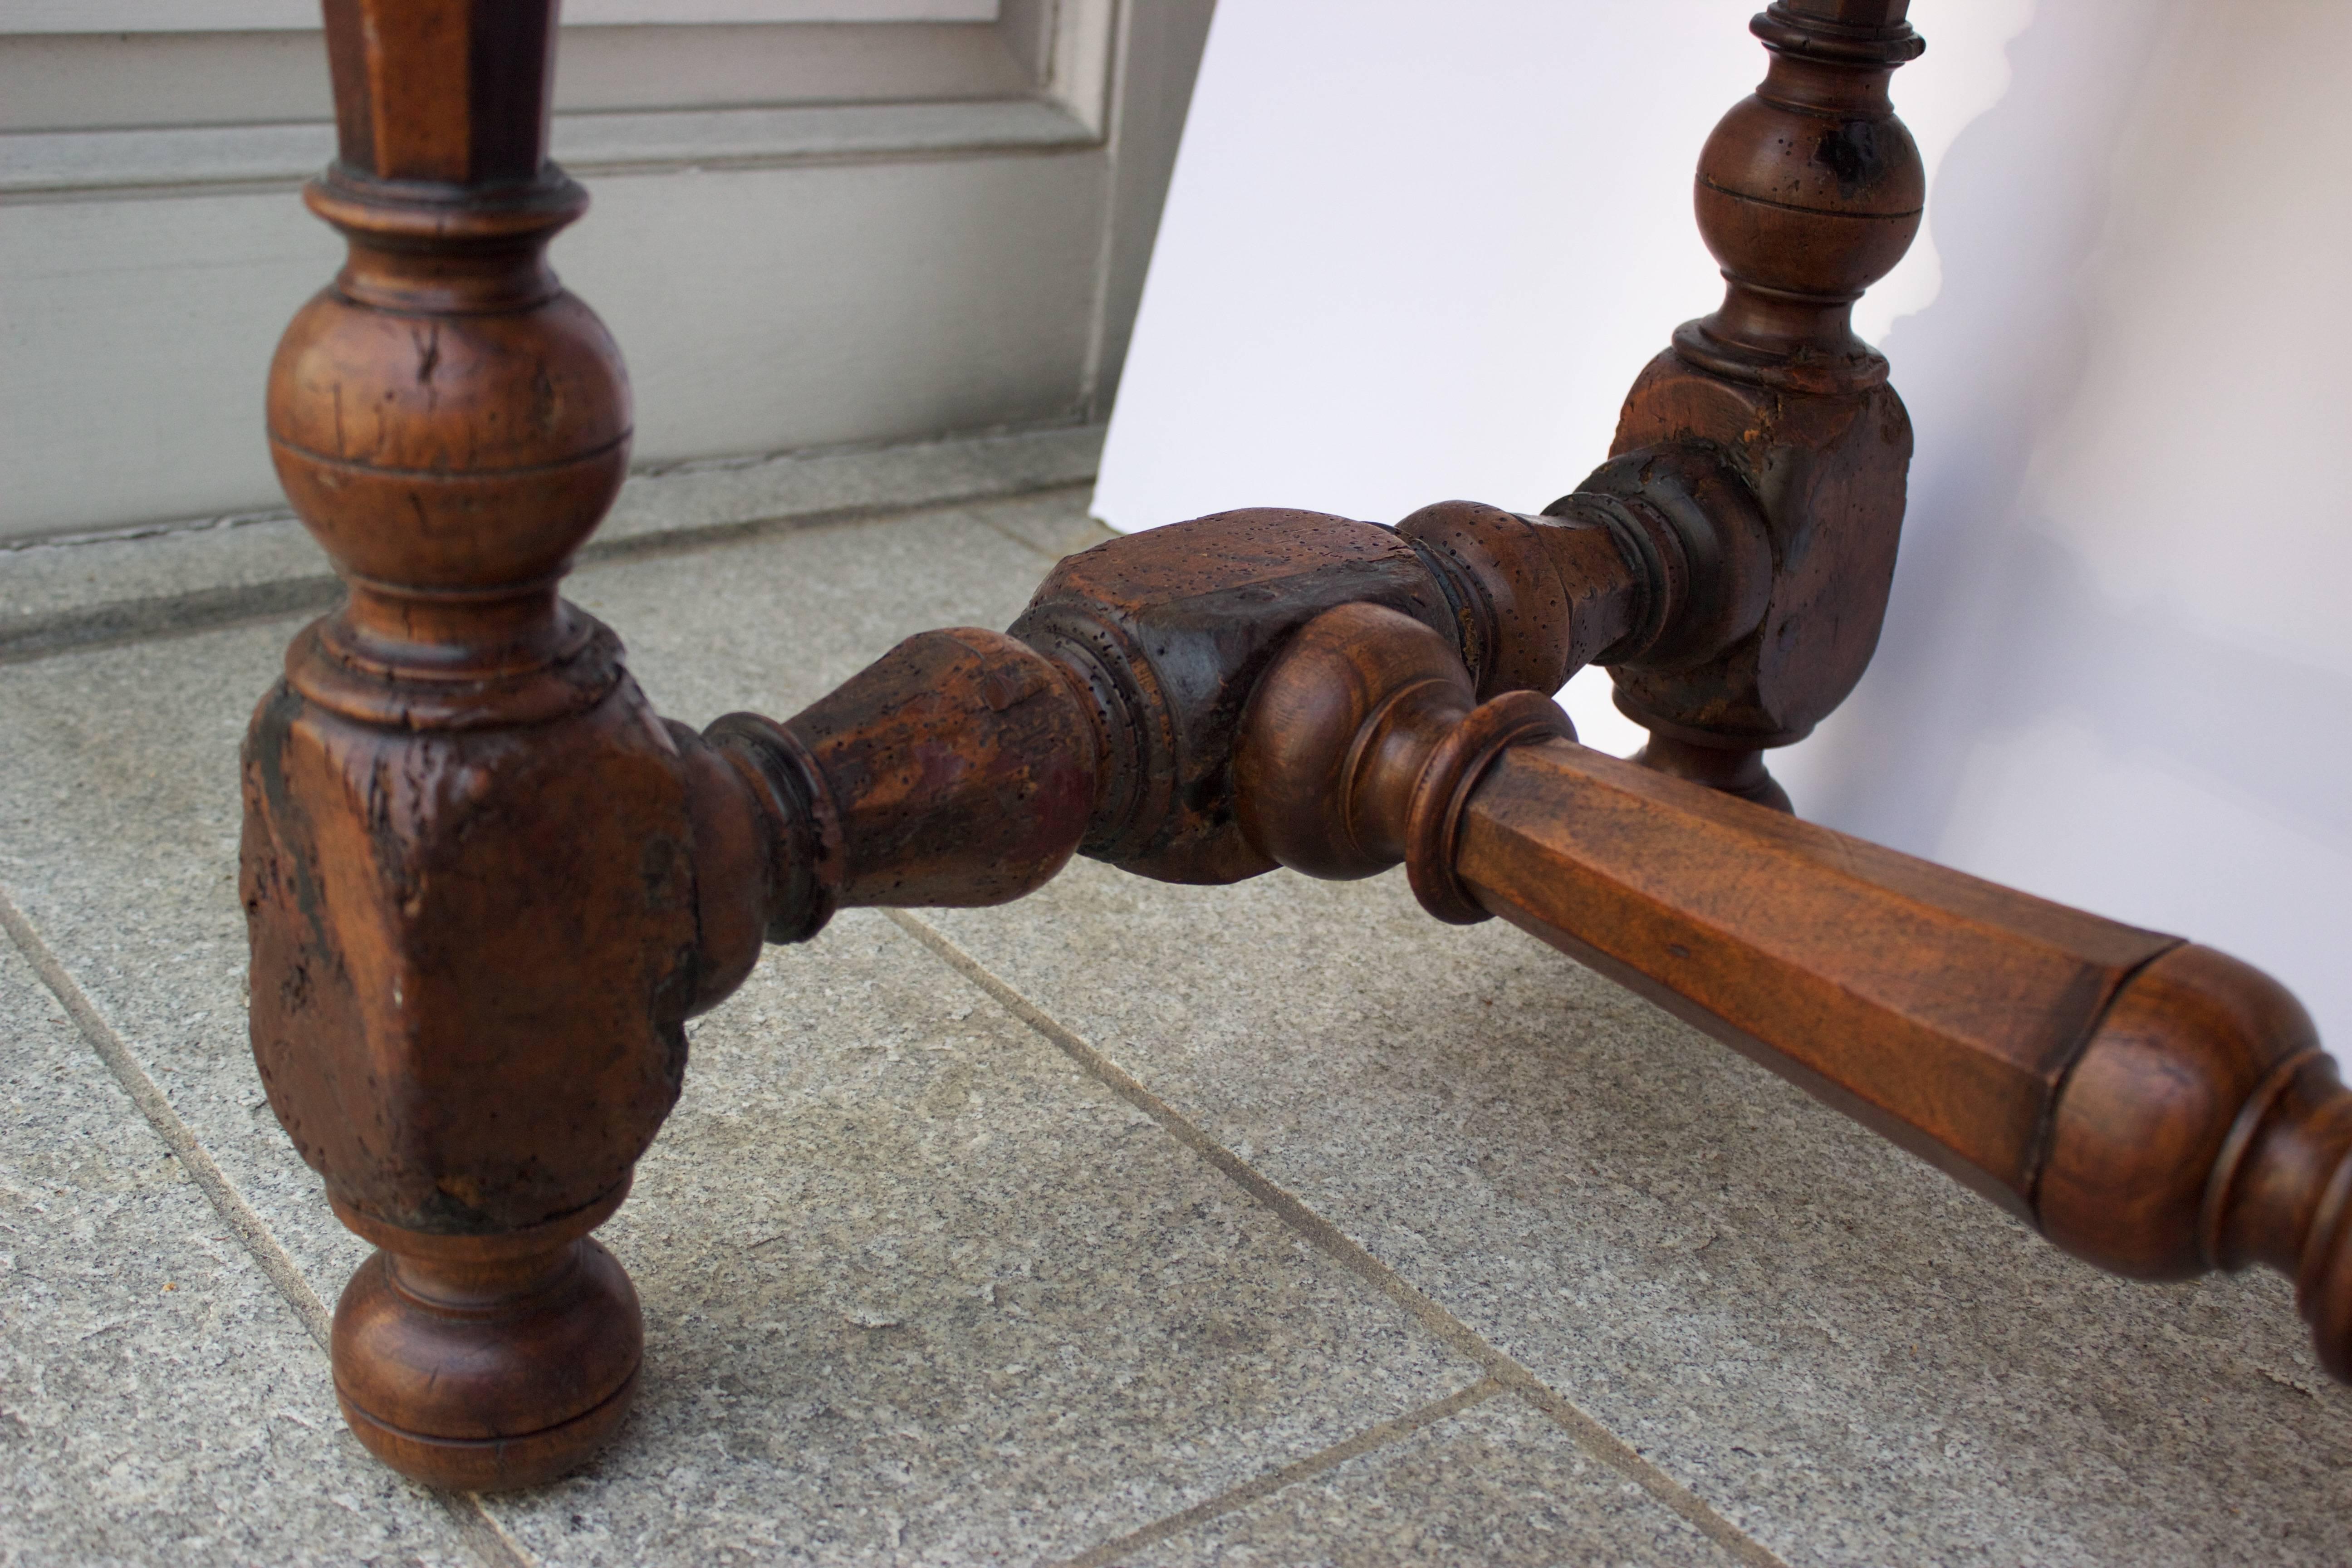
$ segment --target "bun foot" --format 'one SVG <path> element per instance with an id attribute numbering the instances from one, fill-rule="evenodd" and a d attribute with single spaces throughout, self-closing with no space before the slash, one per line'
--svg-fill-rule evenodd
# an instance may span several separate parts
<path id="1" fill-rule="evenodd" d="M 351 1430 L 383 1461 L 418 1482 L 441 1489 L 478 1491 L 514 1489 L 553 1481 L 588 1461 L 618 1430 L 633 1401 L 643 1349 L 642 1318 L 635 1290 L 618 1260 L 583 1233 L 610 1213 L 617 1199 L 570 1222 L 505 1236 L 446 1237 L 394 1230 L 338 1207 L 347 1224 L 381 1247 L 354 1275 L 336 1309 L 331 1358 L 339 1402 Z"/>
<path id="2" fill-rule="evenodd" d="M 1685 779 L 1781 813 L 1793 815 L 1793 805 L 1787 792 L 1764 766 L 1761 750 L 1737 746 L 1715 746 L 1695 743 L 1654 731 L 1649 743 L 1631 760 L 1652 770 Z"/>

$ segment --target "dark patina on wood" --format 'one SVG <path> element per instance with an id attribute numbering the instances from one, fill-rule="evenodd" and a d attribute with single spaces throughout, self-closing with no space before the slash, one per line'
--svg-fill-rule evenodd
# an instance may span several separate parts
<path id="1" fill-rule="evenodd" d="M 1682 329 L 1633 389 L 1610 462 L 1540 517 L 1449 500 L 1388 526 L 1298 510 L 1235 511 L 1108 543 L 1061 563 L 1008 633 L 961 628 L 915 637 L 793 719 L 730 714 L 701 733 L 659 718 L 625 671 L 617 638 L 556 593 L 626 470 L 631 404 L 617 350 L 545 266 L 545 244 L 586 199 L 545 157 L 550 0 L 328 0 L 341 154 L 308 199 L 350 242 L 348 266 L 291 325 L 270 374 L 269 437 L 287 491 L 349 585 L 347 603 L 299 636 L 247 739 L 242 889 L 252 935 L 252 1043 L 272 1106 L 345 1223 L 376 1246 L 335 1313 L 333 1376 L 351 1426 L 387 1463 L 436 1486 L 524 1487 L 576 1467 L 624 1418 L 644 1352 L 634 1290 L 590 1233 L 617 1208 L 687 1070 L 683 1022 L 739 985 L 765 942 L 807 940 L 841 907 L 998 903 L 1034 890 L 1078 852 L 1163 880 L 1226 883 L 1276 868 L 1347 879 L 1401 864 L 1433 916 L 1464 923 L 1500 915 L 1647 994 L 1961 1179 L 2099 1265 L 2151 1279 L 2263 1261 L 2293 1276 L 2324 1362 L 2352 1377 L 2352 1102 L 2291 995 L 2224 955 L 2047 903 L 1795 821 L 1759 755 L 1806 732 L 1857 680 L 1876 640 L 1899 527 L 1910 432 L 1880 358 L 1851 336 L 1851 302 L 1902 254 L 1919 221 L 1919 160 L 1886 101 L 1887 75 L 1919 49 L 1897 0 L 1781 0 L 1756 20 L 1770 70 L 1708 141 L 1696 184 L 1701 226 L 1728 280 L 1722 309 Z M 1637 766 L 1583 750 L 1549 694 L 1586 664 L 1604 664 L 1654 738 Z"/>

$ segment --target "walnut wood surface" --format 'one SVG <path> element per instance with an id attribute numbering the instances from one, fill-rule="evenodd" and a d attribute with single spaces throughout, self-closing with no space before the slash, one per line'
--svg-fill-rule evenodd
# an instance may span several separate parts
<path id="1" fill-rule="evenodd" d="M 1477 793 L 1460 842 L 1461 873 L 1484 904 L 1780 1068 L 1856 1117 L 2019 1214 L 2029 1213 L 2053 1092 L 2124 982 L 2179 939 L 2123 927 L 1782 816 L 1587 749 L 1560 746 L 1518 750 L 1500 761 Z"/>
<path id="2" fill-rule="evenodd" d="M 682 1082 L 685 1017 L 757 955 L 759 924 L 729 913 L 733 863 L 757 838 L 697 821 L 740 784 L 720 760 L 686 755 L 623 672 L 614 636 L 556 596 L 556 580 L 616 493 L 626 468 L 632 410 L 618 353 L 591 311 L 559 288 L 543 248 L 586 197 L 545 160 L 552 0 L 330 0 L 325 13 L 338 100 L 340 157 L 307 198 L 349 241 L 346 267 L 289 326 L 270 373 L 270 446 L 288 494 L 349 585 L 347 604 L 299 637 L 247 735 L 242 890 L 253 937 L 253 1047 L 273 1108 L 345 1221 L 382 1248 L 341 1298 L 332 1336 L 337 1392 L 361 1439 L 407 1474 L 453 1487 L 527 1485 L 563 1472 L 597 1446 L 626 1413 L 643 1335 L 626 1276 L 584 1236 L 616 1203 Z"/>
<path id="3" fill-rule="evenodd" d="M 1851 689 L 1875 643 L 1900 519 L 1910 428 L 1879 358 L 1851 337 L 1850 304 L 1916 230 L 1918 160 L 1885 100 L 1887 73 L 1918 50 L 1897 0 L 1779 0 L 1754 25 L 1773 57 L 1764 84 L 1716 131 L 1697 176 L 1700 223 L 1727 277 L 1724 307 L 1684 329 L 1633 387 L 1611 461 L 1538 518 L 1458 500 L 1383 524 L 1290 510 L 1233 511 L 1102 545 L 1057 565 L 1013 628 L 923 633 L 793 719 L 731 714 L 700 734 L 658 717 L 624 669 L 618 638 L 556 593 L 625 473 L 632 412 L 618 351 L 545 265 L 545 244 L 586 199 L 545 157 L 552 0 L 328 0 L 341 153 L 307 199 L 350 243 L 347 266 L 289 327 L 268 382 L 268 436 L 286 491 L 349 585 L 347 603 L 298 636 L 247 737 L 241 887 L 252 942 L 251 1040 L 271 1105 L 344 1223 L 379 1248 L 343 1293 L 331 1338 L 338 1397 L 361 1440 L 404 1473 L 442 1487 L 526 1487 L 580 1464 L 625 1418 L 642 1363 L 643 1329 L 626 1273 L 593 1239 L 680 1090 L 687 1018 L 725 998 L 771 941 L 805 941 L 843 906 L 997 903 L 1038 888 L 1077 852 L 1164 880 L 1225 883 L 1285 866 L 1322 877 L 1363 877 L 1401 862 L 1432 915 L 1465 923 L 1502 914 L 1755 1056 L 2111 1269 L 2155 1278 L 2264 1261 L 2291 1274 L 2326 1365 L 2352 1375 L 2352 1104 L 2294 999 L 2246 965 L 1795 822 L 1759 753 L 1802 734 Z M 1549 692 L 1597 662 L 1654 736 L 1638 766 L 1580 749 Z"/>
<path id="4" fill-rule="evenodd" d="M 1907 414 L 1887 381 L 1887 362 L 1851 332 L 1852 304 L 1904 256 L 1921 221 L 1925 191 L 1921 158 L 1887 97 L 1891 73 L 1925 47 L 1905 20 L 1907 0 L 1776 0 L 1751 26 L 1768 49 L 1769 69 L 1755 93 L 1727 112 L 1703 147 L 1693 187 L 1698 229 L 1726 277 L 1726 300 L 1713 315 L 1685 324 L 1634 383 L 1615 433 L 1612 468 L 1664 450 L 1696 447 L 1717 454 L 1752 491 L 1770 542 L 1768 600 L 1737 639 L 1704 659 L 1638 658 L 1613 664 L 1619 707 L 1664 742 L 1643 759 L 1680 777 L 1727 782 L 1748 799 L 1785 806 L 1787 798 L 1762 774 L 1755 752 L 1801 739 L 1853 689 L 1874 649 L 1892 581 L 1912 439 Z M 1732 752 L 1723 761 L 1702 760 L 1699 748 Z"/>

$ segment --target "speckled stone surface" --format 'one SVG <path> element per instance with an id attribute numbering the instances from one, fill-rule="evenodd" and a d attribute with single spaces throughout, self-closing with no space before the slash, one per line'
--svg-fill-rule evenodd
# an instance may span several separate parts
<path id="1" fill-rule="evenodd" d="M 638 1281 L 648 1319 L 649 1375 L 625 1437 L 590 1472 L 539 1493 L 490 1504 L 518 1539 L 549 1561 L 591 1563 L 758 1562 L 774 1555 L 937 1564 L 1066 1558 L 1475 1382 L 1479 1373 L 877 913 L 854 910 L 809 946 L 776 951 L 735 1000 L 695 1028 L 688 1088 L 605 1237 Z"/>
<path id="2" fill-rule="evenodd" d="M 10 1037 L 5 1206 L 74 1160 L 131 1162 L 82 1184 L 72 1247 L 36 1252 L 8 1232 L 0 1458 L 37 1506 L 0 1510 L 0 1550 L 37 1561 L 481 1561 L 496 1563 L 1149 1562 L 2339 1563 L 2352 1482 L 2352 1401 L 2313 1365 L 2284 1283 L 2263 1276 L 2150 1289 L 2096 1275 L 1779 1081 L 1514 931 L 1432 923 L 1394 878 L 1336 886 L 1277 875 L 1229 889 L 1169 889 L 1081 862 L 1039 897 L 1003 910 L 845 916 L 815 944 L 772 952 L 740 994 L 695 1026 L 688 1091 L 605 1237 L 630 1267 L 646 1305 L 651 1358 L 640 1406 L 616 1446 L 581 1477 L 483 1505 L 425 1495 L 352 1456 L 302 1321 L 198 1187 L 161 1174 L 166 1147 L 24 966 L 0 970 Z M 0 886 L 45 954 L 287 1258 L 290 1293 L 331 1302 L 365 1249 L 339 1227 L 262 1101 L 244 1041 L 235 746 L 294 624 L 281 620 L 0 666 Z M 1055 556 L 1101 537 L 1067 491 L 742 536 L 587 566 L 569 592 L 625 636 L 637 678 L 664 711 L 698 725 L 737 707 L 789 714 L 919 628 L 1008 623 Z M 143 1323 L 75 1339 L 138 1305 Z"/>
<path id="3" fill-rule="evenodd" d="M 1577 1448 L 1547 1416 L 1506 1395 L 1283 1488 L 1279 1492 L 1116 1559 L 1135 1568 L 1417 1568 L 1469 1563 L 1725 1564 L 1733 1559 L 1685 1523 L 1656 1508 L 1640 1488 Z"/>
<path id="4" fill-rule="evenodd" d="M 326 1357 L 16 951 L 0 939 L 0 1564 L 341 1564 L 368 1562 L 458 1565 L 473 1561 L 437 1500 L 378 1467 L 343 1429 L 326 1375 Z"/>
<path id="5" fill-rule="evenodd" d="M 1084 550 L 1118 536 L 1088 514 L 1067 495 L 1047 494 L 1011 500 L 980 509 L 974 514 L 1020 542 L 1026 543 L 1049 561 Z"/>
<path id="6" fill-rule="evenodd" d="M 2151 1288 L 2112 1279 L 2064 1257 L 1970 1194 L 1757 1068 L 1501 923 L 1446 929 L 1423 916 L 1399 877 L 1324 885 L 1281 874 L 1225 890 L 1150 887 L 1089 862 L 1017 907 L 926 914 L 967 952 L 1785 1559 L 1794 1563 L 2341 1563 L 2352 1492 L 2352 1399 L 2316 1368 L 2285 1281 L 2265 1273 Z M 1128 984 L 1122 965 L 1151 953 L 1153 985 Z"/>
<path id="7" fill-rule="evenodd" d="M 368 1249 L 331 1218 L 314 1176 L 300 1162 L 267 1105 L 246 1038 L 244 1014 L 245 932 L 235 878 L 240 813 L 236 749 L 252 706 L 275 674 L 294 623 L 283 622 L 87 652 L 0 668 L 0 728 L 14 742 L 0 756 L 0 887 L 238 1190 L 265 1220 L 323 1300 L 331 1303 Z"/>
<path id="8" fill-rule="evenodd" d="M 312 614 L 332 600 L 332 580 L 323 555 L 289 513 L 155 526 L 133 536 L 0 542 L 0 660 L 88 642 L 157 633 L 191 621 L 215 625 L 235 615 Z M 1097 425 L 866 450 L 807 453 L 684 465 L 631 475 L 590 548 L 590 557 L 647 550 L 762 525 L 1063 489 L 1091 479 L 1104 433 Z M 1065 495 L 1041 508 L 1014 509 L 1005 515 L 1010 527 L 1041 530 L 1033 542 L 1057 553 L 1103 534 Z"/>

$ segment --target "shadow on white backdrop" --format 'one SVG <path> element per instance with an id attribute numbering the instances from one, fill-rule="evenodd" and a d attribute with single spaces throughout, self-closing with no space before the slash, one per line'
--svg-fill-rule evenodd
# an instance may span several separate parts
<path id="1" fill-rule="evenodd" d="M 1895 100 L 1929 161 L 1928 223 L 1918 246 L 1857 312 L 1857 327 L 1888 352 L 1917 431 L 1909 512 L 1885 636 L 1862 688 L 1811 740 L 1772 759 L 1804 816 L 1962 868 L 2240 952 L 2295 987 L 2336 1041 L 2352 1040 L 2352 968 L 2338 952 L 2352 897 L 2352 617 L 2340 605 L 2352 564 L 2352 445 L 2336 378 L 2352 331 L 2335 300 L 2352 215 L 2352 99 L 2333 78 L 2352 49 L 2352 7 L 2271 0 L 1914 0 L 1927 54 L 1895 77 Z M 1406 0 L 1226 0 L 1213 29 L 1104 458 L 1096 512 L 1126 531 L 1240 505 L 1291 505 L 1391 521 L 1428 501 L 1461 495 L 1532 511 L 1572 487 L 1604 456 L 1622 393 L 1676 322 L 1711 309 L 1721 289 L 1690 217 L 1689 176 L 1706 131 L 1762 73 L 1744 0 L 1461 0 L 1443 16 Z M 1591 671 L 1564 696 L 1587 741 L 1622 752 L 1639 742 Z"/>

